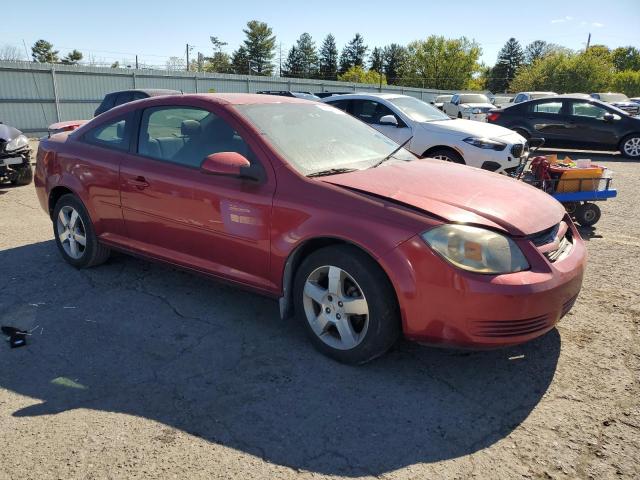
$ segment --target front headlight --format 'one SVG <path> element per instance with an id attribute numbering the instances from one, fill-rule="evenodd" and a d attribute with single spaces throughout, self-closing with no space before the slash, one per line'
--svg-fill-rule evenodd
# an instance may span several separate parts
<path id="1" fill-rule="evenodd" d="M 471 226 L 446 224 L 425 232 L 421 236 L 426 243 L 446 260 L 453 265 L 464 270 L 484 274 L 492 274 L 513 273 L 529 269 L 529 264 L 519 247 L 509 238 L 493 231 Z"/>
<path id="2" fill-rule="evenodd" d="M 505 149 L 507 145 L 504 143 L 484 137 L 468 137 L 462 140 L 469 144 L 482 149 L 492 149 L 497 151 L 501 151 Z"/>
<path id="3" fill-rule="evenodd" d="M 22 148 L 28 145 L 28 140 L 26 136 L 24 135 L 20 135 L 6 143 L 5 148 L 6 151 L 14 151 L 18 149 Z"/>

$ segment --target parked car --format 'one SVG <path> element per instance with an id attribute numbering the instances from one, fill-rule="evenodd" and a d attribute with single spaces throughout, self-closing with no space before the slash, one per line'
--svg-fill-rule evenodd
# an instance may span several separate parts
<path id="1" fill-rule="evenodd" d="M 336 95 L 339 95 L 352 93 L 354 92 L 315 92 L 314 95 L 320 98 L 324 98 Z"/>
<path id="2" fill-rule="evenodd" d="M 615 93 L 610 92 L 606 93 L 591 93 L 591 97 L 612 105 L 626 112 L 630 115 L 634 116 L 640 114 L 640 107 L 637 103 L 633 102 L 625 95 L 621 93 Z"/>
<path id="3" fill-rule="evenodd" d="M 283 316 L 294 311 L 319 350 L 342 362 L 362 363 L 384 353 L 401 333 L 417 341 L 478 347 L 492 347 L 522 343 L 546 333 L 572 306 L 581 288 L 585 259 L 585 244 L 561 205 L 544 192 L 510 178 L 429 159 L 420 160 L 388 138 L 344 112 L 324 104 L 292 98 L 244 94 L 211 94 L 151 98 L 118 107 L 74 130 L 43 139 L 38 150 L 35 183 L 40 204 L 52 220 L 56 243 L 63 258 L 78 269 L 105 262 L 112 248 L 171 263 L 278 298 Z"/>
<path id="4" fill-rule="evenodd" d="M 633 97 L 629 99 L 630 101 L 640 105 L 640 97 Z"/>
<path id="5" fill-rule="evenodd" d="M 31 183 L 33 176 L 30 160 L 31 156 L 31 151 L 28 139 L 20 130 L 0 122 L 0 180 L 8 181 L 14 185 L 27 185 Z"/>
<path id="6" fill-rule="evenodd" d="M 358 118 L 398 143 L 408 142 L 406 148 L 419 157 L 428 157 L 463 164 L 501 173 L 508 173 L 516 169 L 521 158 L 527 156 L 529 148 L 525 139 L 510 130 L 482 123 L 459 119 L 452 119 L 429 104 L 413 97 L 397 94 L 379 93 L 355 94 L 327 98 L 323 102 L 334 106 Z"/>
<path id="7" fill-rule="evenodd" d="M 290 97 L 300 98 L 308 100 L 316 101 L 320 101 L 320 97 L 316 96 L 316 95 L 309 92 L 289 91 L 276 91 L 266 90 L 264 91 L 258 91 L 257 94 L 272 95 Z"/>
<path id="8" fill-rule="evenodd" d="M 117 106 L 133 101 L 156 96 L 181 94 L 182 92 L 176 90 L 162 89 L 132 89 L 130 90 L 125 90 L 108 93 L 102 101 L 99 107 L 95 111 L 94 116 L 97 116 Z"/>
<path id="9" fill-rule="evenodd" d="M 492 104 L 497 108 L 501 108 L 505 106 L 508 106 L 513 101 L 513 97 L 503 96 L 494 96 L 494 97 L 490 99 Z"/>
<path id="10" fill-rule="evenodd" d="M 439 95 L 430 103 L 437 108 L 442 111 L 443 109 L 443 104 L 450 101 L 453 95 Z"/>
<path id="11" fill-rule="evenodd" d="M 488 122 L 512 129 L 526 138 L 542 136 L 545 140 L 545 146 L 564 148 L 580 148 L 604 150 L 618 150 L 627 157 L 640 159 L 640 118 L 632 117 L 612 105 L 593 99 L 587 99 L 570 95 L 563 95 L 521 103 L 490 113 L 488 117 Z"/>
<path id="12" fill-rule="evenodd" d="M 487 113 L 497 108 L 491 102 L 485 94 L 468 94 L 457 94 L 453 95 L 450 101 L 443 104 L 443 111 L 452 118 L 460 118 L 485 122 Z"/>
<path id="13" fill-rule="evenodd" d="M 548 92 L 536 91 L 531 92 L 520 92 L 516 94 L 513 98 L 511 103 L 515 104 L 537 99 L 559 95 L 557 93 L 549 91 Z"/>

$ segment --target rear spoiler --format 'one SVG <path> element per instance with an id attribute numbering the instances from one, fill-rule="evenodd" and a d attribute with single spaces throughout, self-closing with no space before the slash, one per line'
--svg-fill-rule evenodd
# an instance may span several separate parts
<path id="1" fill-rule="evenodd" d="M 73 120 L 71 121 L 67 121 L 54 123 L 48 126 L 48 136 L 51 137 L 51 135 L 63 132 L 67 132 L 72 131 L 78 128 L 87 122 L 89 120 Z"/>

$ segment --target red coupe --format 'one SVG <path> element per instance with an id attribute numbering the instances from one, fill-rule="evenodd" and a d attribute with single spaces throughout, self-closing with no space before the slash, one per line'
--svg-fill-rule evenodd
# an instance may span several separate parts
<path id="1" fill-rule="evenodd" d="M 473 347 L 492 347 L 521 343 L 546 333 L 572 306 L 580 290 L 585 264 L 585 245 L 560 204 L 541 191 L 493 173 L 432 159 L 419 159 L 367 125 L 331 106 L 295 98 L 237 94 L 156 96 L 111 109 L 73 131 L 54 135 L 39 144 L 35 180 L 39 201 L 53 222 L 55 240 L 64 259 L 76 268 L 91 267 L 107 260 L 111 248 L 133 253 L 212 276 L 280 299 L 281 315 L 296 314 L 319 350 L 342 362 L 363 363 L 384 353 L 400 335 L 422 342 Z"/>

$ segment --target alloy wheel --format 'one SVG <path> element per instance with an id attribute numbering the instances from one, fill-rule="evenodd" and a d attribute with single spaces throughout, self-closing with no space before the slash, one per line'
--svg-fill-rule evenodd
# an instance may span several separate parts
<path id="1" fill-rule="evenodd" d="M 322 266 L 312 271 L 305 283 L 303 293 L 303 303 L 306 318 L 313 331 L 324 343 L 333 348 L 341 350 L 351 350 L 360 344 L 366 335 L 369 324 L 369 306 L 362 290 L 354 278 L 347 272 L 335 266 Z"/>
<path id="2" fill-rule="evenodd" d="M 625 142 L 623 147 L 624 153 L 631 157 L 636 157 L 640 156 L 640 137 L 632 137 Z"/>
<path id="3" fill-rule="evenodd" d="M 86 230 L 83 222 L 78 212 L 71 206 L 62 206 L 59 212 L 56 224 L 56 231 L 59 240 L 66 254 L 74 260 L 80 259 L 84 254 L 86 250 Z"/>
<path id="4" fill-rule="evenodd" d="M 455 162 L 451 158 L 445 155 L 442 154 L 432 157 L 436 159 L 445 161 L 450 162 Z"/>

